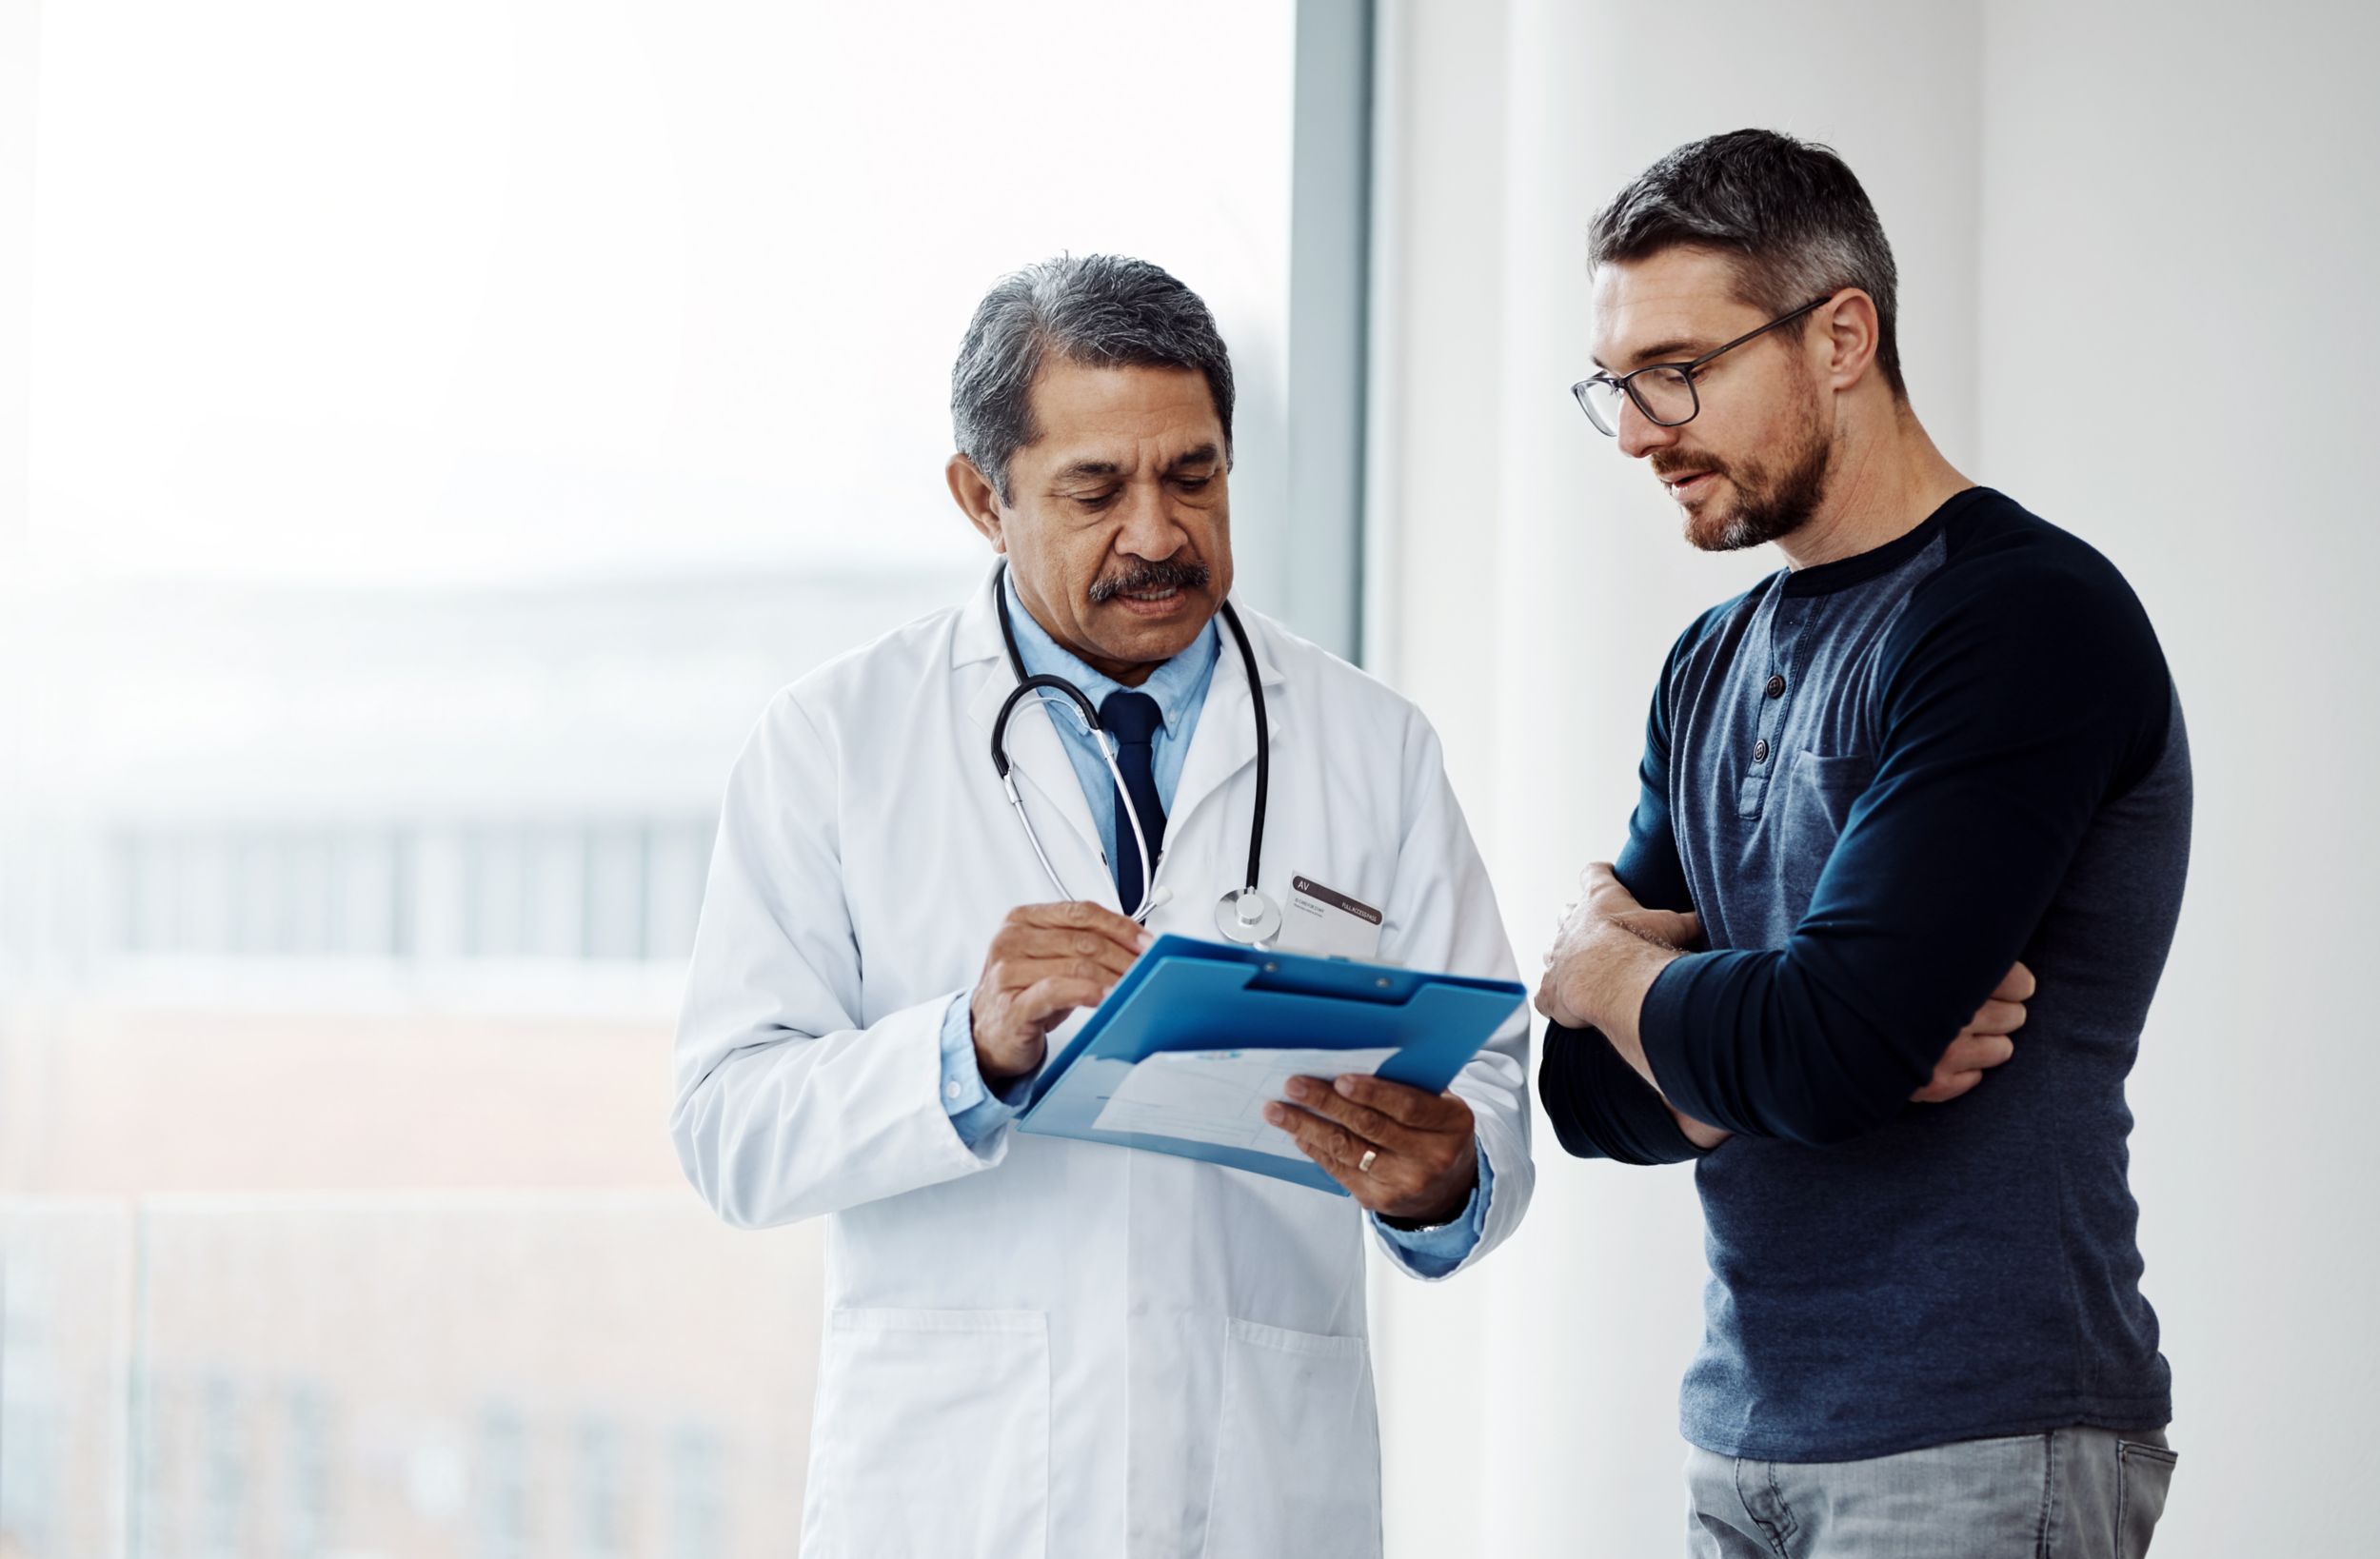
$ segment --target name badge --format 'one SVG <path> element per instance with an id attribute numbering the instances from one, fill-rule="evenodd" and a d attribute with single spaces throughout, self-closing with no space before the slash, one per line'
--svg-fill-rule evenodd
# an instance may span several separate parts
<path id="1" fill-rule="evenodd" d="M 1378 957 L 1383 918 L 1380 911 L 1300 875 L 1292 878 L 1292 891 L 1284 907 L 1279 944 L 1288 951 L 1371 962 Z"/>

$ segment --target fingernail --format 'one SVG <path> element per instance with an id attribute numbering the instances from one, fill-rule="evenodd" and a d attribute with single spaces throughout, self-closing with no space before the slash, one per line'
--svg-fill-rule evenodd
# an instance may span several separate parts
<path id="1" fill-rule="evenodd" d="M 1334 1085 L 1338 1093 L 1343 1096 L 1353 1097 L 1356 1090 L 1354 1075 L 1343 1075 L 1337 1078 Z"/>
<path id="2" fill-rule="evenodd" d="M 1264 1117 L 1268 1122 L 1277 1126 L 1285 1125 L 1287 1118 L 1287 1110 L 1278 1103 L 1268 1103 L 1263 1110 Z"/>
<path id="3" fill-rule="evenodd" d="M 1305 1077 L 1292 1077 L 1287 1083 L 1285 1091 L 1293 1098 L 1304 1099 L 1312 1096 L 1313 1085 Z"/>
<path id="4" fill-rule="evenodd" d="M 1138 950 L 1144 952 L 1153 947 L 1158 939 L 1156 935 L 1144 929 L 1138 938 Z"/>

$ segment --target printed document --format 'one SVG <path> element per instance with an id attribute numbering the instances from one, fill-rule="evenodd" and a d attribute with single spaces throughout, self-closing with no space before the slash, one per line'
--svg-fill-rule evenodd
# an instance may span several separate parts
<path id="1" fill-rule="evenodd" d="M 1284 1099 L 1287 1081 L 1297 1075 L 1330 1080 L 1346 1074 L 1371 1074 L 1398 1051 L 1394 1049 L 1258 1049 L 1157 1053 L 1137 1063 L 1102 1107 L 1095 1124 L 1100 1131 L 1154 1135 L 1258 1151 L 1302 1161 L 1306 1156 L 1290 1135 L 1262 1119 L 1266 1103 Z"/>

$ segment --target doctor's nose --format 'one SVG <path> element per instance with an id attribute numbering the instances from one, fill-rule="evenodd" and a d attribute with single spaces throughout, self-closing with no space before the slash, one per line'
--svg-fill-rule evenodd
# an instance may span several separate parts
<path id="1" fill-rule="evenodd" d="M 1187 540 L 1186 530 L 1174 519 L 1164 491 L 1160 488 L 1137 488 L 1124 501 L 1121 517 L 1122 524 L 1113 545 L 1118 553 L 1154 562 L 1162 562 L 1180 551 Z"/>

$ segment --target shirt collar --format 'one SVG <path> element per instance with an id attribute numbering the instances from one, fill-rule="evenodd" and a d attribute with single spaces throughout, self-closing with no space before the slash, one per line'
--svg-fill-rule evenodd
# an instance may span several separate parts
<path id="1" fill-rule="evenodd" d="M 1003 573 L 1002 586 L 1006 596 L 1019 651 L 1028 675 L 1055 675 L 1074 682 L 1097 709 L 1109 695 L 1124 685 L 1099 673 L 1058 643 L 1020 602 L 1011 580 Z M 1196 641 L 1182 652 L 1160 665 L 1137 690 L 1157 701 L 1166 732 L 1178 732 L 1192 698 L 1202 688 L 1219 651 L 1219 634 L 1211 617 Z"/>
<path id="2" fill-rule="evenodd" d="M 1954 495 L 1911 531 L 1866 552 L 1787 573 L 1781 594 L 1789 598 L 1827 595 L 1871 581 L 1903 565 L 1940 535 L 1950 519 L 1968 505 L 1997 495 L 1990 488 L 1974 485 Z"/>

